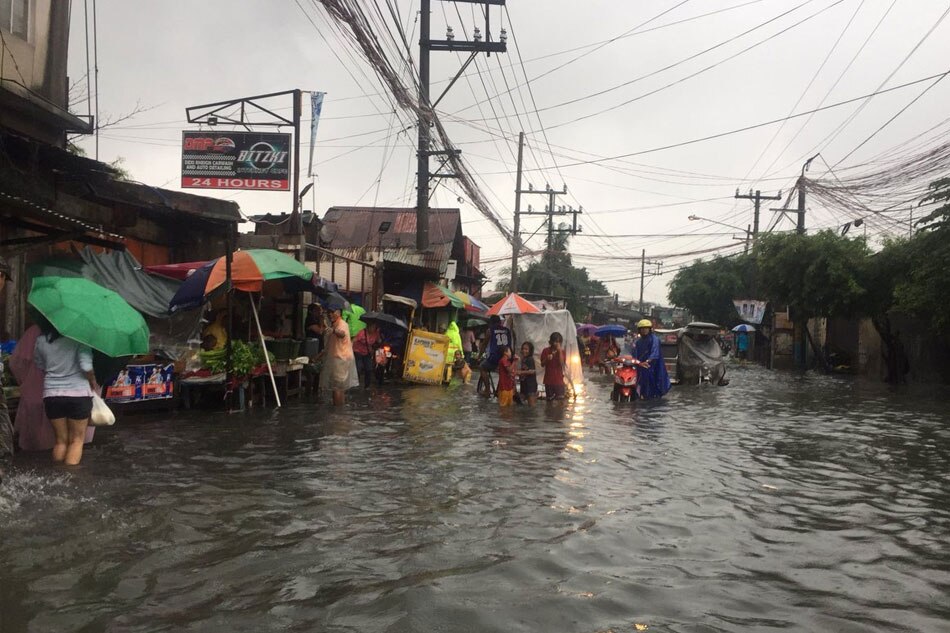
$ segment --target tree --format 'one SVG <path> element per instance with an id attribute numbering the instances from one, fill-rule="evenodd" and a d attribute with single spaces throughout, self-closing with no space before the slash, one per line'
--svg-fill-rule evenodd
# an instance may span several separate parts
<path id="1" fill-rule="evenodd" d="M 674 305 L 685 308 L 699 319 L 713 322 L 730 328 L 740 321 L 732 299 L 754 295 L 756 288 L 755 261 L 751 256 L 741 255 L 732 257 L 717 257 L 708 261 L 695 263 L 679 271 L 669 285 L 669 298 Z"/>
<path id="2" fill-rule="evenodd" d="M 760 287 L 771 301 L 791 306 L 796 320 L 819 316 L 848 318 L 866 313 L 869 296 L 866 286 L 866 265 L 870 252 L 864 239 L 848 239 L 830 231 L 822 231 L 814 235 L 794 234 L 768 234 L 759 239 L 754 254 Z"/>
<path id="3" fill-rule="evenodd" d="M 555 233 L 551 249 L 545 252 L 540 260 L 533 262 L 525 269 L 518 269 L 518 292 L 553 297 L 562 297 L 566 299 L 567 306 L 575 320 L 581 320 L 586 317 L 588 297 L 605 295 L 610 293 L 603 283 L 591 278 L 586 268 L 574 267 L 568 248 L 568 234 L 564 232 Z M 510 285 L 510 266 L 502 269 L 503 278 L 496 284 L 496 290 L 508 292 Z"/>

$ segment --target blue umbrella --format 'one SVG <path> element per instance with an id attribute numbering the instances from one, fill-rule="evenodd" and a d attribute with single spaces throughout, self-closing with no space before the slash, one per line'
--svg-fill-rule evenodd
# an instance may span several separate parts
<path id="1" fill-rule="evenodd" d="M 754 327 L 750 325 L 746 324 L 740 324 L 731 329 L 734 332 L 754 332 L 756 331 Z"/>
<path id="2" fill-rule="evenodd" d="M 594 331 L 595 335 L 599 337 L 608 336 L 621 337 L 626 335 L 627 329 L 625 326 L 617 324 L 610 324 L 608 325 L 600 326 Z"/>

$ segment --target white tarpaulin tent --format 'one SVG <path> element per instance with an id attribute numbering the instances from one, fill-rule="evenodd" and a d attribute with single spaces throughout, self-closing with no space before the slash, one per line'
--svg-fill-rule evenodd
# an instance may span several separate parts
<path id="1" fill-rule="evenodd" d="M 548 312 L 514 315 L 509 317 L 516 344 L 516 352 L 520 353 L 521 344 L 528 341 L 534 344 L 536 361 L 539 370 L 538 379 L 539 385 L 543 384 L 543 371 L 539 362 L 541 352 L 547 345 L 551 333 L 558 332 L 563 336 L 565 349 L 567 356 L 567 366 L 570 379 L 575 387 L 579 389 L 583 382 L 583 374 L 576 333 L 576 326 L 571 314 L 568 310 L 557 310 Z"/>

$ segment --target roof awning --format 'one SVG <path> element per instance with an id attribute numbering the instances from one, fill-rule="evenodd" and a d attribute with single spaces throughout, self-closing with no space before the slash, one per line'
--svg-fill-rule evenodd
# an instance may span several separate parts
<path id="1" fill-rule="evenodd" d="M 422 300 L 422 306 L 428 308 L 448 307 L 449 306 L 456 308 L 464 308 L 465 303 L 450 290 L 442 286 L 429 282 L 424 285 Z"/>

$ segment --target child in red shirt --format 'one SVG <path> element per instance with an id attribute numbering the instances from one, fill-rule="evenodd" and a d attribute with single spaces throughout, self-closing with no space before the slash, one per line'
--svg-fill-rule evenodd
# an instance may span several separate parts
<path id="1" fill-rule="evenodd" d="M 544 371 L 544 381 L 546 400 L 564 399 L 566 393 L 564 375 L 565 354 L 563 348 L 563 337 L 559 332 L 553 332 L 549 339 L 549 346 L 542 351 L 540 361 Z"/>
<path id="2" fill-rule="evenodd" d="M 498 371 L 499 377 L 497 387 L 497 393 L 499 405 L 504 407 L 513 405 L 514 391 L 515 386 L 514 379 L 514 368 L 512 362 L 512 352 L 510 347 L 503 348 L 503 354 L 498 364 Z"/>

